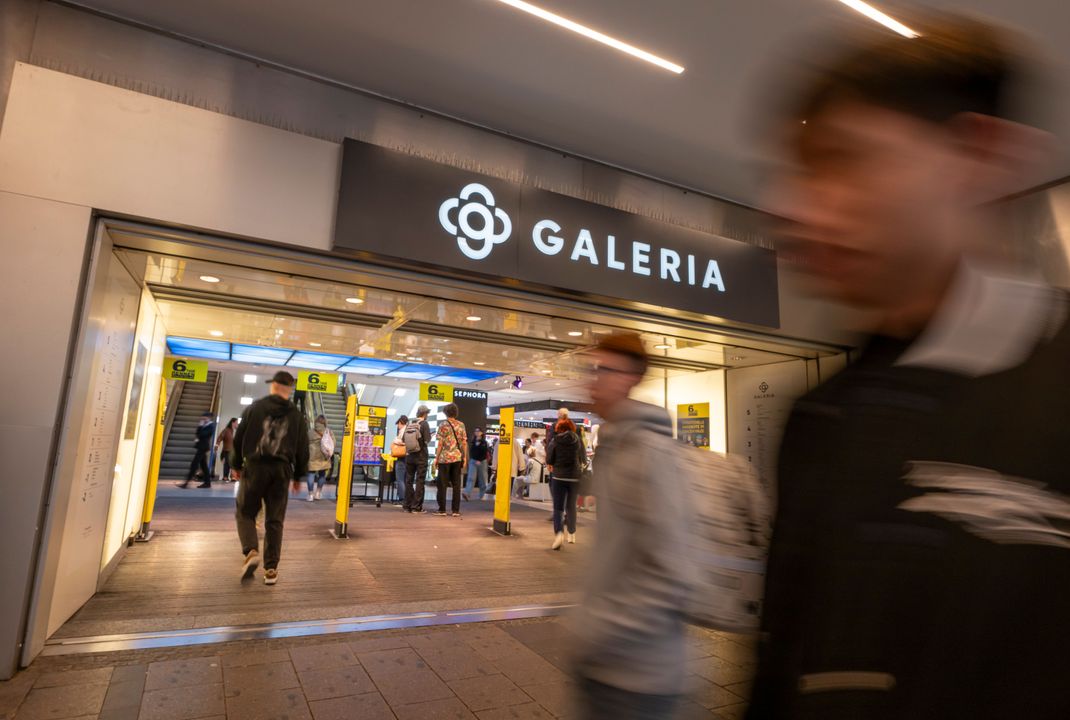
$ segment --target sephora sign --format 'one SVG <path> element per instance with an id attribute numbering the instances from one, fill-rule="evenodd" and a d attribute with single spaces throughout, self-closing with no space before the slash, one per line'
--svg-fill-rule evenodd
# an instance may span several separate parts
<path id="1" fill-rule="evenodd" d="M 705 314 L 739 322 L 774 327 L 780 325 L 775 252 L 555 193 L 448 166 L 349 139 L 345 144 L 334 248 L 408 260 L 415 265 L 443 266 L 470 274 L 510 280 L 599 298 L 614 299 Z"/>

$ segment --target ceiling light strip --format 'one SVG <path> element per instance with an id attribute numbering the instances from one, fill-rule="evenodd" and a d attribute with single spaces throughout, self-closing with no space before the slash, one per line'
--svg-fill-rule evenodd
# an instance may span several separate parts
<path id="1" fill-rule="evenodd" d="M 865 2 L 861 0 L 839 0 L 841 3 L 904 37 L 912 39 L 920 36 L 919 33 Z"/>
<path id="2" fill-rule="evenodd" d="M 683 73 L 685 68 L 677 64 L 595 30 L 522 0 L 497 0 L 502 3 L 600 43 L 677 74 Z"/>

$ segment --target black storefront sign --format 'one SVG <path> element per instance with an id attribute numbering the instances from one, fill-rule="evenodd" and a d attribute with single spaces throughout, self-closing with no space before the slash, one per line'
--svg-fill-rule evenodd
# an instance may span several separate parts
<path id="1" fill-rule="evenodd" d="M 345 140 L 334 249 L 358 251 L 580 293 L 705 314 L 739 322 L 778 328 L 779 324 L 776 252 L 581 200 L 468 171 L 353 140 Z"/>

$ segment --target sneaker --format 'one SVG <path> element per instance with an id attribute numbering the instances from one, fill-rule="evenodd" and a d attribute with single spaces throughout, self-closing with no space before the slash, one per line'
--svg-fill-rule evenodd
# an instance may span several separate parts
<path id="1" fill-rule="evenodd" d="M 449 514 L 445 511 L 441 510 L 435 512 L 435 515 L 440 516 L 446 516 Z"/>
<path id="2" fill-rule="evenodd" d="M 264 584 L 269 586 L 276 584 L 278 576 L 278 571 L 275 569 L 269 569 L 265 571 Z"/>
<path id="3" fill-rule="evenodd" d="M 241 579 L 244 580 L 251 578 L 254 574 L 259 565 L 260 561 L 259 555 L 257 550 L 251 550 L 246 555 L 243 563 Z"/>
<path id="4" fill-rule="evenodd" d="M 205 482 L 196 486 L 196 488 L 210 488 L 211 484 L 207 482 Z"/>
<path id="5" fill-rule="evenodd" d="M 322 499 L 322 488 L 317 488 L 315 492 L 315 499 L 318 500 Z"/>
<path id="6" fill-rule="evenodd" d="M 575 533 L 568 533 L 567 536 L 567 543 L 572 544 L 576 544 L 576 537 Z"/>
<path id="7" fill-rule="evenodd" d="M 314 494 L 312 493 L 310 493 L 307 498 L 308 503 L 309 502 L 313 502 L 315 498 Z"/>
<path id="8" fill-rule="evenodd" d="M 560 549 L 563 545 L 565 541 L 565 533 L 556 533 L 554 540 L 552 544 L 551 549 L 556 551 Z"/>
<path id="9" fill-rule="evenodd" d="M 461 517 L 461 513 L 459 512 L 453 512 L 452 515 L 454 517 Z"/>
<path id="10" fill-rule="evenodd" d="M 184 482 L 174 484 L 180 488 L 184 489 L 188 488 L 188 481 Z"/>
<path id="11" fill-rule="evenodd" d="M 468 501 L 470 501 L 470 498 L 467 492 L 462 492 L 462 496 L 463 500 Z"/>

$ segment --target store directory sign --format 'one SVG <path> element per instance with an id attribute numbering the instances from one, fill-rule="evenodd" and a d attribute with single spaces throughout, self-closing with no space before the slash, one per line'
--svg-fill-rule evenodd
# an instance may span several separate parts
<path id="1" fill-rule="evenodd" d="M 345 141 L 334 247 L 532 283 L 563 290 L 700 313 L 751 324 L 779 327 L 779 309 L 776 252 L 578 199 L 457 168 L 353 140 Z"/>

